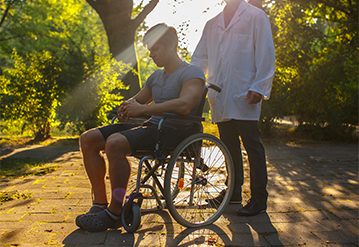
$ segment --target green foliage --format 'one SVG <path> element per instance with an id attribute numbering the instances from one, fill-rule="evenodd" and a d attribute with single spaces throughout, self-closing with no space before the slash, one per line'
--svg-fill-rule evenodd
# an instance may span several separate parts
<path id="1" fill-rule="evenodd" d="M 191 58 L 191 54 L 188 50 L 187 47 L 179 47 L 179 51 L 178 51 L 180 55 L 181 58 L 185 61 L 189 63 L 190 63 Z"/>
<path id="2" fill-rule="evenodd" d="M 343 140 L 343 136 L 348 137 L 352 131 L 351 125 L 358 125 L 358 113 L 357 109 L 358 95 L 358 21 L 358 6 L 356 1 L 337 1 L 327 0 L 323 1 L 305 0 L 296 1 L 284 0 L 277 0 L 271 7 L 270 16 L 276 51 L 276 73 L 273 85 L 273 89 L 270 101 L 263 104 L 262 121 L 270 124 L 271 120 L 276 116 L 280 117 L 286 115 L 296 115 L 300 125 L 306 125 L 300 133 L 309 132 L 319 128 L 321 135 L 313 134 L 316 138 L 326 140 L 331 138 Z M 323 129 L 340 132 L 335 135 Z"/>
<path id="3" fill-rule="evenodd" d="M 25 60 L 14 51 L 12 58 L 15 62 L 13 69 L 4 70 L 4 76 L 0 77 L 1 83 L 1 101 L 2 115 L 4 119 L 13 120 L 22 119 L 26 120 L 26 126 L 34 132 L 36 138 L 41 139 L 49 137 L 51 124 L 54 120 L 55 116 L 55 110 L 58 103 L 58 91 L 61 90 L 61 85 L 57 84 L 57 79 L 63 70 L 59 61 L 55 58 L 45 51 L 41 53 L 35 52 L 28 55 Z"/>
<path id="4" fill-rule="evenodd" d="M 76 126 L 75 130 L 78 134 L 84 131 L 104 124 L 109 123 L 106 113 L 109 112 L 121 103 L 122 96 L 113 92 L 124 88 L 119 78 L 123 77 L 131 67 L 108 57 L 106 58 L 98 58 L 98 60 L 92 71 L 74 88 L 61 99 L 61 105 L 58 109 L 58 118 L 61 123 L 60 127 L 64 128 L 67 123 L 71 123 Z"/>
<path id="5" fill-rule="evenodd" d="M 107 57 L 99 57 L 91 53 L 87 55 L 80 52 L 71 51 L 69 56 L 60 60 L 53 57 L 47 52 L 40 53 L 32 52 L 24 61 L 15 51 L 13 57 L 15 64 L 13 69 L 5 70 L 1 80 L 1 93 L 2 117 L 6 120 L 11 120 L 4 123 L 10 124 L 14 121 L 25 120 L 22 126 L 32 130 L 37 140 L 46 139 L 50 134 L 50 128 L 54 122 L 57 109 L 62 128 L 68 123 L 74 123 L 77 132 L 98 126 L 106 122 L 107 118 L 105 113 L 111 110 L 120 103 L 121 95 L 110 93 L 114 90 L 123 88 L 119 78 L 128 70 L 127 66 Z"/>
<path id="6" fill-rule="evenodd" d="M 13 3 L 1 27 L 0 38 L 0 61 L 1 67 L 6 68 L 12 67 L 12 62 L 9 58 L 14 48 L 20 56 L 24 57 L 33 51 L 38 51 L 47 50 L 53 55 L 57 54 L 59 58 L 70 47 L 75 46 L 84 50 L 93 50 L 93 47 L 97 46 L 97 53 L 101 53 L 108 50 L 106 36 L 101 23 L 97 15 L 85 1 L 71 0 L 62 1 L 52 0 L 29 0 L 25 1 L 17 0 L 12 0 Z M 2 15 L 8 1 L 0 1 L 0 9 Z"/>
<path id="7" fill-rule="evenodd" d="M 31 1 L 18 1 L 14 0 L 8 9 L 8 13 L 3 20 L 0 35 L 0 72 L 4 71 L 4 75 L 0 78 L 1 82 L 1 104 L 3 121 L 5 129 L 14 123 L 20 124 L 23 130 L 30 128 L 34 131 L 35 139 L 44 139 L 50 136 L 50 128 L 54 122 L 57 107 L 61 104 L 60 100 L 67 100 L 65 96 L 77 89 L 87 79 L 93 82 L 95 81 L 93 73 L 98 72 L 108 61 L 108 49 L 105 32 L 98 16 L 88 4 L 84 1 L 71 0 L 67 1 L 47 0 Z M 109 108 L 113 103 L 107 104 L 110 97 L 106 97 L 100 108 L 97 104 L 91 115 L 105 115 L 96 111 L 102 111 Z M 60 117 L 63 126 L 69 121 L 75 121 L 70 117 L 65 117 L 63 113 Z M 112 84 L 107 87 L 103 86 L 96 88 L 95 92 L 110 90 Z M 0 1 L 0 8 L 3 12 L 8 5 Z M 114 71 L 104 79 L 103 83 L 118 72 Z M 85 121 L 81 115 L 80 119 Z M 68 115 L 74 114 L 71 111 Z M 87 101 L 92 99 L 87 97 Z"/>
<path id="8" fill-rule="evenodd" d="M 340 123 L 336 125 L 332 123 L 327 125 L 313 124 L 302 124 L 295 130 L 295 134 L 300 137 L 308 139 L 323 141 L 334 141 L 344 143 L 355 141 L 353 134 L 355 130 L 355 127 L 351 125 L 345 124 Z"/>
<path id="9" fill-rule="evenodd" d="M 24 119 L 8 120 L 10 119 L 6 120 L 2 119 L 2 120 L 0 123 L 1 136 L 19 136 L 23 135 L 26 136 L 33 137 L 33 132 L 32 132 L 29 130 L 25 130 L 26 126 L 25 128 L 26 121 L 22 120 Z"/>

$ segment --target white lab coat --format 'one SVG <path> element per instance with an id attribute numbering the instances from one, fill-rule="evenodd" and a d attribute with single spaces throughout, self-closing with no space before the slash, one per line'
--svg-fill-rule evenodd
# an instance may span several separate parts
<path id="1" fill-rule="evenodd" d="M 232 119 L 243 120 L 259 120 L 261 109 L 261 102 L 257 104 L 248 104 L 249 101 L 245 99 L 248 91 L 252 91 L 257 92 L 263 95 L 265 99 L 269 99 L 275 70 L 275 54 L 273 41 L 269 19 L 263 11 L 250 5 L 246 1 L 242 1 L 227 28 L 225 28 L 223 12 L 207 22 L 200 41 L 197 46 L 193 55 L 191 63 L 200 67 L 208 76 L 207 82 L 217 85 L 223 89 L 221 93 L 214 92 L 213 90 L 209 90 L 208 98 L 211 106 L 212 121 L 216 123 L 221 122 L 228 121 Z"/>

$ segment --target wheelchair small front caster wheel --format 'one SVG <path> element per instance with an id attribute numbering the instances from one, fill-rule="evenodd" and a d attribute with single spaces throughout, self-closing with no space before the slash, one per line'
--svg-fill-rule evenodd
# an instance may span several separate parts
<path id="1" fill-rule="evenodd" d="M 141 212 L 140 207 L 137 203 L 129 201 L 124 206 L 122 210 L 121 217 L 122 224 L 124 228 L 127 232 L 132 233 L 136 231 L 139 228 L 141 220 Z"/>

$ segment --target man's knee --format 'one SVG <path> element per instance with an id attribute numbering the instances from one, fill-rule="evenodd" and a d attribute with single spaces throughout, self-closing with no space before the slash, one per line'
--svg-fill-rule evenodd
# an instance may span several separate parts
<path id="1" fill-rule="evenodd" d="M 90 148 L 100 149 L 104 149 L 105 140 L 104 139 L 101 133 L 98 129 L 92 129 L 90 130 L 85 132 L 80 136 L 79 141 L 81 150 L 86 150 Z"/>
<path id="2" fill-rule="evenodd" d="M 107 139 L 106 144 L 105 151 L 107 155 L 124 155 L 126 156 L 131 154 L 131 148 L 129 143 L 126 137 L 118 133 L 112 135 Z"/>

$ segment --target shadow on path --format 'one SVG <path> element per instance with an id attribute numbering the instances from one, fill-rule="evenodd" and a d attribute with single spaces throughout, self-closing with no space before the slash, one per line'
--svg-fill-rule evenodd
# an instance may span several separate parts
<path id="1" fill-rule="evenodd" d="M 283 246 L 279 239 L 278 230 L 274 227 L 268 214 L 264 213 L 254 216 L 248 217 L 238 216 L 236 213 L 238 209 L 242 207 L 234 204 L 229 204 L 223 215 L 229 222 L 228 227 L 233 237 L 232 242 L 234 246 L 269 246 L 273 244 L 277 246 Z"/>
<path id="2" fill-rule="evenodd" d="M 161 210 L 159 211 L 142 215 L 142 224 L 139 229 L 134 233 L 128 233 L 122 228 L 95 233 L 89 233 L 82 230 L 78 229 L 69 234 L 61 243 L 68 247 L 77 246 L 83 246 L 94 245 L 117 246 L 142 246 L 146 245 L 155 246 L 178 246 L 182 247 L 203 245 L 204 246 L 229 246 L 232 242 L 228 233 L 228 229 L 222 229 L 221 227 L 214 224 L 208 226 L 193 228 L 185 228 L 178 225 L 166 210 Z"/>
<path id="3" fill-rule="evenodd" d="M 50 145 L 46 146 L 40 145 L 34 145 L 32 146 L 19 148 L 7 153 L 8 154 L 2 153 L 1 159 L 6 158 L 30 158 L 34 159 L 51 160 L 55 159 L 69 152 L 74 152 L 79 151 L 79 147 L 77 146 L 64 146 Z"/>

